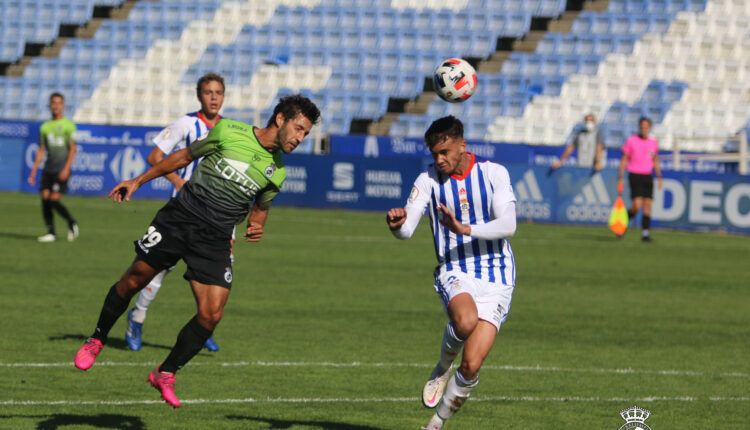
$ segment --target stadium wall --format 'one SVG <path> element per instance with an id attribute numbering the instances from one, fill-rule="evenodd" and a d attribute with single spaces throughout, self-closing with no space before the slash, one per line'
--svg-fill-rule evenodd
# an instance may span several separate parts
<path id="1" fill-rule="evenodd" d="M 278 197 L 277 204 L 322 208 L 339 208 L 357 210 L 384 210 L 404 204 L 415 178 L 431 160 L 418 139 L 398 139 L 357 136 L 332 136 L 330 155 L 292 154 L 285 159 L 288 172 L 283 192 Z M 508 168 L 518 200 L 518 219 L 527 221 L 570 224 L 606 224 L 615 196 L 617 151 L 610 152 L 607 166 L 602 172 L 594 174 L 588 169 L 569 167 L 551 173 L 547 165 L 560 153 L 560 148 L 536 147 L 519 144 L 499 144 L 471 141 L 469 147 L 480 157 L 499 161 Z M 727 168 L 721 163 L 687 164 L 679 171 L 664 169 L 664 189 L 655 191 L 653 218 L 655 226 L 692 230 L 719 230 L 750 235 L 750 180 L 745 176 L 723 172 Z M 151 127 L 107 126 L 80 124 L 77 138 L 79 149 L 69 186 L 70 195 L 105 195 L 118 181 L 135 177 L 147 168 L 146 158 L 151 149 L 151 139 L 160 129 Z M 0 121 L 0 190 L 38 192 L 26 182 L 38 145 L 38 123 L 21 121 Z M 165 179 L 157 179 L 138 191 L 140 197 L 167 199 L 172 187 Z"/>

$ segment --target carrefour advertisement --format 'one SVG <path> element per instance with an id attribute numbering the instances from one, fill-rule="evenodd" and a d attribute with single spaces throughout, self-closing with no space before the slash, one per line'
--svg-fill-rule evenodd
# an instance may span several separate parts
<path id="1" fill-rule="evenodd" d="M 77 152 L 68 184 L 69 194 L 92 195 L 100 195 L 108 193 L 118 182 L 135 177 L 148 168 L 147 157 L 153 146 L 151 140 L 161 129 L 152 127 L 110 126 L 80 124 L 76 134 Z M 23 155 L 23 162 L 21 191 L 37 191 L 37 187 L 30 186 L 26 181 L 38 150 L 38 130 L 35 130 L 28 138 Z M 160 178 L 144 186 L 139 192 L 140 196 L 166 198 L 171 195 L 171 185 L 166 179 Z"/>

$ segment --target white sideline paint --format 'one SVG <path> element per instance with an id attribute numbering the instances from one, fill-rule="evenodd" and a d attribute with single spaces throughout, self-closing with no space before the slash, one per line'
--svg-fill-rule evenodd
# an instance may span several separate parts
<path id="1" fill-rule="evenodd" d="M 187 25 L 178 40 L 162 39 L 156 40 L 146 53 L 144 58 L 129 58 L 120 60 L 111 70 L 109 76 L 100 83 L 89 99 L 83 102 L 74 115 L 74 120 L 78 122 L 123 124 L 128 125 L 165 125 L 182 115 L 198 107 L 194 83 L 185 84 L 179 81 L 190 66 L 196 62 L 210 44 L 226 45 L 234 41 L 244 25 L 249 24 L 260 27 L 271 19 L 277 7 L 283 5 L 294 7 L 298 6 L 310 8 L 317 6 L 321 0 L 274 0 L 268 1 L 236 0 L 223 2 L 213 16 L 194 20 Z M 331 74 L 331 67 L 318 67 L 283 65 L 261 65 L 254 73 L 249 84 L 241 87 L 229 86 L 227 90 L 224 108 L 248 108 L 261 109 L 271 104 L 275 95 L 282 86 L 295 90 L 306 88 L 314 91 L 324 87 Z"/>
<path id="2" fill-rule="evenodd" d="M 658 370 L 623 368 L 575 368 L 532 366 L 492 365 L 486 365 L 481 368 L 487 370 L 526 372 L 575 373 L 641 375 L 681 376 L 704 377 L 717 377 L 741 379 L 750 378 L 750 373 L 734 372 L 713 373 L 705 372 L 670 369 Z M 349 362 L 303 362 L 281 361 L 276 362 L 258 361 L 238 361 L 236 362 L 191 362 L 189 366 L 244 367 L 309 367 L 334 368 L 433 368 L 434 364 L 385 362 L 379 363 Z M 0 368 L 43 368 L 72 367 L 72 362 L 42 362 L 38 363 L 0 363 Z M 150 367 L 154 363 L 146 362 L 123 362 L 104 361 L 95 363 L 97 367 Z"/>
<path id="3" fill-rule="evenodd" d="M 743 402 L 750 401 L 750 397 L 703 397 L 681 396 L 674 397 L 664 396 L 650 396 L 637 398 L 615 397 L 574 397 L 498 396 L 488 396 L 484 397 L 472 397 L 471 403 L 480 402 L 583 402 L 589 403 L 596 402 L 632 402 L 639 403 L 662 402 Z M 191 399 L 181 400 L 181 404 L 247 404 L 251 403 L 270 404 L 285 404 L 366 403 L 400 403 L 417 402 L 421 400 L 416 397 L 385 397 L 383 398 L 272 398 L 258 399 L 252 398 L 220 399 Z M 38 401 L 26 400 L 5 400 L 0 402 L 0 406 L 122 406 L 163 404 L 163 400 L 58 400 Z"/>

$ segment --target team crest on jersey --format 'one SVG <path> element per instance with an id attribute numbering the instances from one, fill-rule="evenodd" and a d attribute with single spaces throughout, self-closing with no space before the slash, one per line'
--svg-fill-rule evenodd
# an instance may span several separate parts
<path id="1" fill-rule="evenodd" d="M 275 164 L 271 164 L 265 168 L 264 173 L 266 177 L 271 178 L 274 174 L 277 168 Z"/>
<path id="2" fill-rule="evenodd" d="M 227 283 L 231 283 L 232 281 L 232 274 L 231 267 L 226 267 L 225 270 L 224 279 Z"/>
<path id="3" fill-rule="evenodd" d="M 170 137 L 172 132 L 170 127 L 168 127 L 163 130 L 162 131 L 159 136 L 160 140 L 166 140 Z"/>
<path id="4" fill-rule="evenodd" d="M 469 211 L 469 203 L 467 195 L 467 192 L 465 188 L 461 188 L 459 191 L 459 196 L 460 208 L 463 216 L 464 215 L 468 215 Z"/>
<path id="5" fill-rule="evenodd" d="M 419 190 L 415 187 L 413 187 L 410 193 L 408 200 L 409 203 L 413 203 L 415 201 L 419 194 Z"/>

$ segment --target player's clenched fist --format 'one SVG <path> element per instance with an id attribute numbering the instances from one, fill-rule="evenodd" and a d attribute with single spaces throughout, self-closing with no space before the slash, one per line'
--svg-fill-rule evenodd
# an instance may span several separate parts
<path id="1" fill-rule="evenodd" d="M 257 242 L 261 240 L 263 233 L 263 225 L 259 223 L 255 222 L 250 222 L 247 227 L 246 231 L 245 236 L 247 242 Z"/>
<path id="2" fill-rule="evenodd" d="M 120 183 L 113 188 L 108 195 L 108 197 L 118 204 L 124 201 L 129 201 L 132 195 L 139 187 L 138 183 L 134 180 L 127 180 Z"/>
<path id="3" fill-rule="evenodd" d="M 401 208 L 393 208 L 388 211 L 386 219 L 388 226 L 391 230 L 395 230 L 399 228 L 403 225 L 406 220 L 407 215 L 405 209 Z"/>

